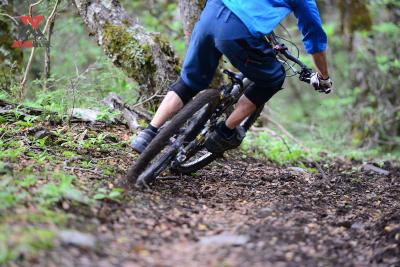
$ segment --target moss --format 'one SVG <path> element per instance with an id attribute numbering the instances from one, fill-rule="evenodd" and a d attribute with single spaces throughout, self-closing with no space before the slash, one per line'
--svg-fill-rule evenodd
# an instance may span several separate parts
<path id="1" fill-rule="evenodd" d="M 155 67 L 153 61 L 153 57 L 150 45 L 147 44 L 141 45 L 128 30 L 127 26 L 121 25 L 112 25 L 107 21 L 103 27 L 104 31 L 104 38 L 103 40 L 108 52 L 109 56 L 114 58 L 114 63 L 122 68 L 128 76 L 134 79 L 139 83 L 144 84 L 148 84 L 148 77 L 152 75 L 155 71 Z"/>
<path id="2" fill-rule="evenodd" d="M 128 26 L 130 23 L 128 19 L 123 19 L 122 22 L 124 25 Z"/>
<path id="3" fill-rule="evenodd" d="M 155 41 L 159 44 L 163 53 L 168 56 L 171 57 L 171 61 L 174 61 L 175 71 L 178 75 L 180 73 L 181 69 L 181 65 L 178 61 L 180 60 L 176 58 L 175 55 L 174 51 L 170 45 L 170 43 L 164 37 L 159 34 L 155 34 L 154 37 Z"/>
<path id="4" fill-rule="evenodd" d="M 201 8 L 204 7 L 204 6 L 206 2 L 206 0 L 199 0 L 199 5 Z"/>

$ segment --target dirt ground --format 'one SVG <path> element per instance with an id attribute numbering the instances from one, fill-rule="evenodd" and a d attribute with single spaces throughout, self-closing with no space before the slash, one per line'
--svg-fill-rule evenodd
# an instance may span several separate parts
<path id="1" fill-rule="evenodd" d="M 362 170 L 362 163 L 337 159 L 333 162 L 320 163 L 323 172 L 311 173 L 298 168 L 279 167 L 265 161 L 242 156 L 242 152 L 236 151 L 192 176 L 170 177 L 158 181 L 149 191 L 130 190 L 124 202 L 105 201 L 95 207 L 81 208 L 70 208 L 68 212 L 75 214 L 75 220 L 69 222 L 70 227 L 92 235 L 96 241 L 96 246 L 87 246 L 59 244 L 51 250 L 43 251 L 34 258 L 17 260 L 9 266 L 91 266 L 95 267 L 112 266 L 130 267 L 139 266 L 352 266 L 400 266 L 400 162 L 386 162 L 382 168 L 389 171 L 389 176 Z M 107 154 L 110 164 L 116 167 L 119 179 L 133 159 L 130 148 L 125 151 Z M 96 174 L 79 171 L 71 171 L 80 178 L 88 180 L 90 184 Z M 126 129 L 114 129 L 115 134 L 125 139 L 128 134 Z M 105 158 L 102 153 L 91 153 L 92 158 Z M 108 177 L 105 182 L 112 184 L 117 177 Z"/>

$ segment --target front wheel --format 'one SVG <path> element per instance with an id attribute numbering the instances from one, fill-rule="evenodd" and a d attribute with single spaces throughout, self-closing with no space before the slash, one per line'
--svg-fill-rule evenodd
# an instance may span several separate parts
<path id="1" fill-rule="evenodd" d="M 154 181 L 154 180 L 162 171 L 166 169 L 178 152 L 180 147 L 186 142 L 193 141 L 187 139 L 192 139 L 196 137 L 215 110 L 220 101 L 219 92 L 216 90 L 210 89 L 202 92 L 198 95 L 179 112 L 172 119 L 160 132 L 153 140 L 143 152 L 135 163 L 128 171 L 126 179 L 130 182 L 136 183 L 137 186 L 146 186 Z"/>

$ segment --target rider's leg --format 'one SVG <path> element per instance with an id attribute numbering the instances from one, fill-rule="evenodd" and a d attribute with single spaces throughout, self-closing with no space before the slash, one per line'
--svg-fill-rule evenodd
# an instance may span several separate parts
<path id="1" fill-rule="evenodd" d="M 178 79 L 172 86 L 171 84 L 170 90 L 164 98 L 150 124 L 152 126 L 158 129 L 159 128 L 178 111 L 197 94 L 197 91 L 193 90 L 185 84 L 182 79 Z"/>
<path id="2" fill-rule="evenodd" d="M 174 92 L 173 91 L 169 91 L 163 100 L 158 109 L 155 115 L 150 123 L 152 126 L 158 129 L 159 128 L 171 117 L 178 111 L 183 107 L 183 102 L 179 96 Z"/>
<path id="3" fill-rule="evenodd" d="M 188 87 L 183 81 L 182 79 L 178 79 L 175 83 L 171 85 L 170 90 L 165 97 L 148 127 L 139 133 L 132 141 L 131 145 L 134 150 L 140 153 L 143 152 L 150 142 L 154 139 L 158 132 L 158 129 L 169 119 L 187 103 L 197 92 Z"/>
<path id="4" fill-rule="evenodd" d="M 238 127 L 242 121 L 253 113 L 257 108 L 261 108 L 273 95 L 281 89 L 282 84 L 269 88 L 261 88 L 254 84 L 246 90 L 245 94 L 241 97 L 236 106 L 235 109 L 226 121 L 219 124 L 215 132 L 212 133 L 206 141 L 205 145 L 210 152 L 220 154 L 229 149 L 237 148 L 245 137 L 245 135 L 243 127 Z"/>
<path id="5" fill-rule="evenodd" d="M 219 60 L 222 55 L 215 47 L 205 40 L 203 42 L 207 44 L 201 46 L 198 42 L 194 41 L 197 35 L 193 35 L 182 69 L 181 76 L 171 87 L 165 98 L 163 100 L 150 124 L 156 128 L 159 128 L 188 102 L 199 92 L 207 87 L 211 82 L 219 62 Z"/>
<path id="6" fill-rule="evenodd" d="M 239 100 L 233 112 L 232 113 L 228 118 L 225 123 L 226 127 L 230 129 L 235 129 L 243 120 L 254 112 L 256 111 L 257 107 L 254 103 L 249 100 L 244 94 Z"/>
<path id="7" fill-rule="evenodd" d="M 263 106 L 273 95 L 281 89 L 285 76 L 285 72 L 281 64 L 277 59 L 274 51 L 272 47 L 264 41 L 251 36 L 243 38 L 232 40 L 221 39 L 216 42 L 217 47 L 230 61 L 239 70 L 254 83 L 246 90 L 245 94 L 236 106 L 235 109 L 226 122 L 221 123 L 217 128 L 215 132 L 210 135 L 206 142 L 206 146 L 208 150 L 214 153 L 221 153 L 226 150 L 239 146 L 244 137 L 243 130 L 241 127 L 237 127 L 241 122 L 259 107 Z"/>

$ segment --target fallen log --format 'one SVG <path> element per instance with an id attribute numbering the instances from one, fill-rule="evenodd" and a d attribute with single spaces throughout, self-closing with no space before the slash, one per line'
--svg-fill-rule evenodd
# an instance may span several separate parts
<path id="1" fill-rule="evenodd" d="M 149 121 L 151 117 L 146 110 L 139 108 L 133 109 L 126 105 L 118 95 L 112 93 L 102 101 L 103 103 L 109 107 L 110 111 L 118 110 L 121 111 L 121 119 L 115 118 L 117 119 L 111 118 L 107 120 L 99 119 L 99 116 L 102 112 L 98 109 L 76 108 L 69 109 L 67 114 L 69 115 L 69 122 L 77 123 L 79 122 L 94 123 L 100 121 L 107 124 L 124 124 L 128 126 L 131 131 L 135 132 L 140 127 L 138 122 L 139 118 L 143 118 L 145 121 Z M 19 120 L 23 119 L 28 116 L 41 116 L 43 113 L 56 116 L 57 112 L 50 112 L 45 110 L 26 106 L 14 103 L 7 102 L 3 100 L 0 100 L 0 116 L 14 118 L 17 114 Z"/>
<path id="2" fill-rule="evenodd" d="M 140 127 L 139 122 L 138 124 L 139 115 L 128 107 L 117 94 L 113 93 L 112 93 L 102 100 L 102 103 L 106 105 L 110 108 L 111 111 L 118 110 L 121 112 L 121 115 L 129 129 L 134 132 L 136 130 Z"/>

